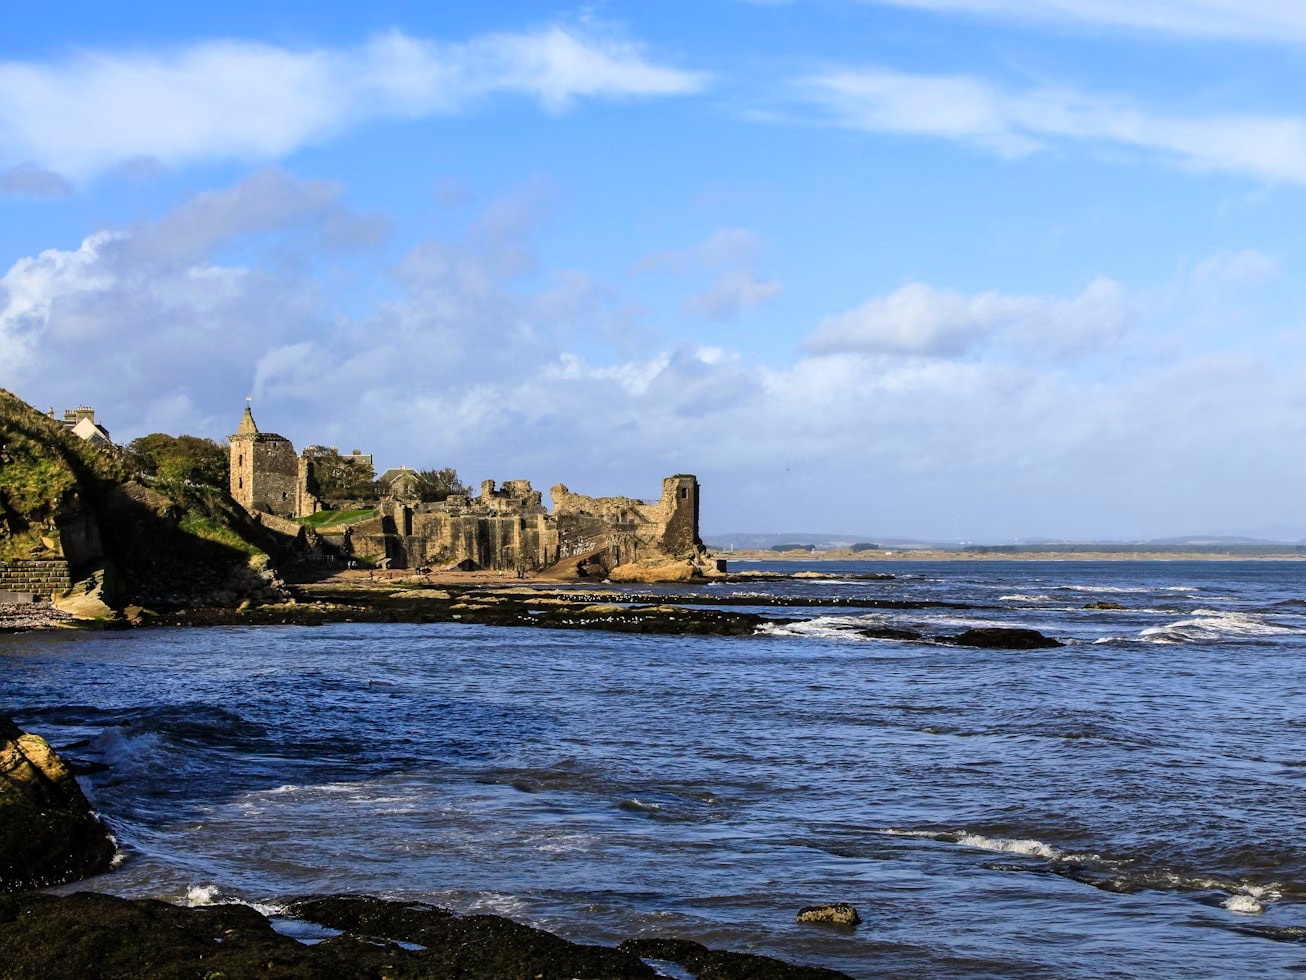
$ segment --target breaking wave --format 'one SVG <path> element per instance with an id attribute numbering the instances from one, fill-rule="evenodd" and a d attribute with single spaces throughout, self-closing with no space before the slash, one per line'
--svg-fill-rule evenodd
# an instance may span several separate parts
<path id="1" fill-rule="evenodd" d="M 1234 639 L 1252 639 L 1261 637 L 1289 635 L 1303 632 L 1300 628 L 1272 622 L 1258 615 L 1201 608 L 1194 610 L 1189 617 L 1169 624 L 1148 628 L 1141 631 L 1139 636 L 1153 643 L 1195 643 Z"/>
<path id="2" fill-rule="evenodd" d="M 1027 864 L 986 864 L 987 869 L 1000 871 L 1053 874 L 1112 893 L 1129 894 L 1144 890 L 1197 894 L 1224 893 L 1219 906 L 1239 915 L 1256 915 L 1265 911 L 1266 906 L 1282 899 L 1287 886 L 1279 882 L 1261 883 L 1246 880 L 1191 873 L 1165 867 L 1142 867 L 1135 858 L 1113 858 L 1094 853 L 1069 853 L 1055 846 L 1033 838 L 1010 838 L 988 835 L 967 830 L 947 831 L 888 828 L 877 832 L 889 836 L 927 839 L 993 853 L 1013 855 L 1037 860 Z"/>

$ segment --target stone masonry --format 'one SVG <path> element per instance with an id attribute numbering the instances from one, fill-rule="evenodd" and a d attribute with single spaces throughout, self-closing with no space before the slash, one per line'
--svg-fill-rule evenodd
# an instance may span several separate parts
<path id="1" fill-rule="evenodd" d="M 30 593 L 45 598 L 62 594 L 72 587 L 68 562 L 61 560 L 15 560 L 0 563 L 0 592 Z"/>
<path id="2" fill-rule="evenodd" d="M 440 503 L 419 504 L 391 499 L 381 501 L 377 518 L 354 525 L 349 538 L 353 555 L 375 563 L 387 558 L 390 568 L 445 567 L 460 564 L 486 569 L 536 571 L 570 558 L 588 557 L 607 568 L 646 558 L 696 558 L 705 550 L 698 536 L 699 485 L 691 474 L 665 478 L 661 497 L 653 502 L 624 497 L 590 497 L 573 493 L 561 484 L 552 487 L 553 514 L 544 507 L 541 493 L 524 480 L 508 481 L 498 490 L 493 481 L 483 481 L 480 497 L 453 496 Z"/>
<path id="3" fill-rule="evenodd" d="M 251 409 L 247 406 L 237 432 L 230 437 L 230 492 L 232 497 L 248 511 L 260 511 L 287 518 L 313 513 L 316 508 L 307 502 L 307 462 L 298 456 L 291 441 L 277 434 L 261 432 L 256 425 Z"/>

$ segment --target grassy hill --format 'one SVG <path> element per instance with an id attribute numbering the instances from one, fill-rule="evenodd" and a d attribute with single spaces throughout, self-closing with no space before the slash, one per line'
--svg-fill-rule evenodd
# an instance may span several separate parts
<path id="1" fill-rule="evenodd" d="M 224 604 L 260 594 L 272 576 L 270 555 L 280 546 L 276 537 L 256 523 L 222 488 L 135 480 L 121 452 L 97 449 L 75 436 L 63 425 L 0 388 L 0 559 L 66 557 L 75 579 L 104 571 L 114 600 L 166 607 L 200 604 Z"/>

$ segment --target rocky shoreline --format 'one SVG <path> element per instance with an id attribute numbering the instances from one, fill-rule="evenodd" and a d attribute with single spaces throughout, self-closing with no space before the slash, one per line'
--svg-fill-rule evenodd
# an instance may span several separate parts
<path id="1" fill-rule="evenodd" d="M 696 980 L 852 980 L 846 973 L 820 967 L 796 965 L 765 956 L 712 949 L 692 941 L 661 937 L 630 939 L 615 947 L 570 942 L 548 932 L 495 915 L 458 915 L 436 906 L 356 895 L 313 896 L 293 900 L 271 918 L 244 904 L 225 904 L 190 908 L 157 901 L 86 892 L 63 896 L 32 892 L 0 897 L 0 958 L 7 980 L 55 980 L 59 978 L 240 980 L 273 977 L 289 980 L 537 980 L 642 980 L 659 977 L 692 977 Z"/>
<path id="2" fill-rule="evenodd" d="M 577 943 L 497 915 L 460 915 L 425 903 L 388 900 L 361 895 L 308 896 L 285 901 L 272 915 L 238 903 L 185 907 L 151 899 L 129 899 L 93 892 L 55 895 L 35 890 L 105 872 L 112 866 L 118 848 L 107 827 L 93 811 L 67 766 L 44 741 L 0 715 L 0 962 L 5 980 L 184 978 L 211 980 L 276 977 L 308 980 L 438 978 L 453 980 L 565 980 L 576 978 L 692 977 L 696 980 L 851 980 L 842 972 L 712 948 L 674 937 L 635 937 L 615 947 Z"/>

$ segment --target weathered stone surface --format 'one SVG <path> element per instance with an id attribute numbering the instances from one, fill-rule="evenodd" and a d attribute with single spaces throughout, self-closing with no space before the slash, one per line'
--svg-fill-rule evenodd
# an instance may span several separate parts
<path id="1" fill-rule="evenodd" d="M 1084 609 L 1105 610 L 1125 610 L 1127 607 L 1120 603 L 1112 601 L 1094 601 L 1084 605 Z"/>
<path id="2" fill-rule="evenodd" d="M 41 737 L 24 732 L 10 719 L 0 715 L 0 892 L 47 886 L 106 871 L 116 850 L 107 828 L 95 816 L 67 766 Z"/>
<path id="3" fill-rule="evenodd" d="M 801 923 L 818 923 L 845 926 L 855 926 L 861 923 L 861 918 L 855 907 L 847 903 L 835 903 L 805 907 L 798 912 L 795 920 Z"/>
<path id="4" fill-rule="evenodd" d="M 678 964 L 696 975 L 699 980 L 853 980 L 847 974 L 826 968 L 795 965 L 769 957 L 711 949 L 699 943 L 687 940 L 660 938 L 644 938 L 624 941 L 618 948 L 649 960 L 659 960 Z"/>
<path id="5" fill-rule="evenodd" d="M 112 619 L 115 615 L 115 611 L 105 600 L 106 572 L 102 569 L 76 584 L 66 593 L 54 596 L 51 601 L 56 608 L 80 620 L 101 620 Z"/>
<path id="6" fill-rule="evenodd" d="M 689 582 L 702 577 L 701 571 L 691 562 L 686 560 L 674 561 L 662 560 L 623 564 L 612 569 L 608 574 L 609 580 L 615 583 L 680 583 Z"/>
<path id="7" fill-rule="evenodd" d="M 943 642 L 956 645 L 984 648 L 1009 649 L 1030 649 L 1060 647 L 1064 644 L 1035 630 L 1023 628 L 995 627 L 983 627 L 970 629 L 956 636 L 939 638 Z"/>

